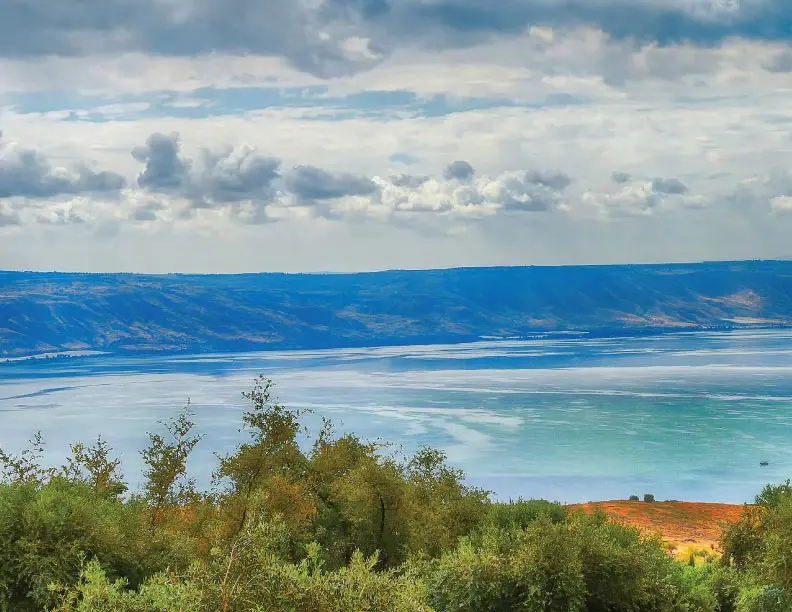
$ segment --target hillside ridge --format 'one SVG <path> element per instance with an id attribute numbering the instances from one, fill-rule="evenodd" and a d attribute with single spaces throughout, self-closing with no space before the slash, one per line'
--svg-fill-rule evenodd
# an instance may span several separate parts
<path id="1" fill-rule="evenodd" d="M 59 351 L 103 351 L 123 353 L 158 351 L 194 352 L 321 348 L 463 342 L 487 338 L 520 337 L 539 333 L 572 331 L 605 334 L 784 326 L 792 324 L 792 261 L 746 261 L 685 264 L 649 264 L 592 266 L 466 268 L 372 272 L 355 274 L 293 274 L 271 273 L 230 275 L 26 272 L 0 272 L 0 356 L 12 357 Z"/>

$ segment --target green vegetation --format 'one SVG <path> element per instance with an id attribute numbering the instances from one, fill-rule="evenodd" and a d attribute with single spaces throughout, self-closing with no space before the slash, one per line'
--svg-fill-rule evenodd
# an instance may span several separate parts
<path id="1" fill-rule="evenodd" d="M 301 415 L 275 402 L 270 382 L 260 377 L 246 397 L 250 407 L 240 416 L 246 439 L 233 453 L 219 457 L 212 491 L 199 491 L 186 476 L 189 456 L 200 440 L 186 409 L 162 426 L 162 433 L 151 433 L 143 455 L 146 482 L 141 492 L 128 492 L 110 448 L 101 438 L 93 445 L 75 444 L 63 468 L 45 468 L 41 462 L 43 443 L 38 434 L 19 456 L 0 451 L 0 610 L 169 611 L 261 610 L 316 611 L 413 611 L 742 612 L 792 610 L 792 488 L 789 483 L 765 489 L 739 522 L 725 531 L 723 559 L 698 564 L 673 561 L 658 540 L 642 537 L 637 530 L 609 522 L 603 514 L 585 515 L 545 501 L 490 502 L 487 492 L 465 485 L 462 473 L 448 466 L 442 453 L 426 447 L 404 461 L 378 443 L 365 442 L 350 434 L 337 435 L 326 421 L 308 449 L 300 448 Z"/>

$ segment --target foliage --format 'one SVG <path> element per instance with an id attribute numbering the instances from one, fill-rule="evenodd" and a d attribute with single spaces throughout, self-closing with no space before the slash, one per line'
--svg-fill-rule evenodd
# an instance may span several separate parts
<path id="1" fill-rule="evenodd" d="M 658 542 L 642 539 L 638 531 L 608 522 L 603 515 L 588 516 L 577 514 L 562 522 L 554 522 L 547 517 L 541 517 L 523 529 L 515 527 L 507 529 L 489 528 L 476 537 L 465 538 L 457 549 L 442 556 L 430 578 L 430 603 L 438 610 L 498 611 L 503 610 L 604 612 L 622 610 L 710 610 L 696 588 L 685 579 L 684 568 L 664 554 Z"/>
<path id="2" fill-rule="evenodd" d="M 9 454 L 0 448 L 0 466 L 2 466 L 2 475 L 3 481 L 21 484 L 42 482 L 53 475 L 53 470 L 42 467 L 41 462 L 44 450 L 44 443 L 40 430 L 28 442 L 28 446 L 18 455 Z"/>
<path id="3" fill-rule="evenodd" d="M 127 493 L 118 460 L 102 437 L 90 446 L 76 442 L 61 469 L 42 466 L 43 440 L 37 434 L 18 456 L 0 451 L 0 610 L 214 611 L 281 610 L 312 612 L 394 611 L 673 612 L 773 612 L 792 608 L 792 486 L 767 486 L 738 522 L 724 531 L 722 560 L 689 565 L 671 560 L 659 541 L 643 537 L 638 531 L 610 522 L 602 512 L 589 516 L 543 500 L 490 501 L 488 493 L 466 485 L 462 472 L 449 466 L 442 451 L 424 447 L 405 459 L 385 444 L 363 441 L 351 434 L 337 435 L 326 421 L 310 446 L 301 443 L 302 415 L 276 402 L 271 382 L 259 377 L 248 394 L 241 427 L 247 438 L 230 454 L 219 457 L 213 493 L 197 492 L 187 473 L 190 454 L 200 440 L 187 409 L 162 424 L 164 433 L 151 433 L 143 454 L 146 481 L 141 492 Z"/>
<path id="4" fill-rule="evenodd" d="M 792 486 L 789 479 L 779 485 L 767 484 L 760 494 L 756 496 L 755 501 L 756 505 L 771 509 L 778 507 L 785 499 L 792 497 Z"/>
<path id="5" fill-rule="evenodd" d="M 144 497 L 152 507 L 151 520 L 152 524 L 162 520 L 164 510 L 169 506 L 173 506 L 190 500 L 194 492 L 194 482 L 186 477 L 188 457 L 202 437 L 191 433 L 195 423 L 190 420 L 190 412 L 185 408 L 177 416 L 166 422 L 159 422 L 166 429 L 166 435 L 148 432 L 149 444 L 140 452 L 145 466 Z"/>
<path id="6" fill-rule="evenodd" d="M 72 455 L 67 458 L 67 464 L 62 469 L 62 473 L 65 478 L 78 482 L 88 482 L 98 494 L 104 496 L 116 497 L 126 492 L 127 486 L 120 472 L 120 458 L 110 459 L 111 449 L 105 440 L 100 435 L 95 444 L 90 447 L 81 442 L 71 445 Z"/>

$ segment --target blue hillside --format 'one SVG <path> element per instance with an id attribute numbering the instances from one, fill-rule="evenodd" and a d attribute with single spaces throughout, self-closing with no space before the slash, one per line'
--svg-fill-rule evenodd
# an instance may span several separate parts
<path id="1" fill-rule="evenodd" d="M 161 275 L 0 272 L 0 355 L 8 357 L 55 351 L 98 350 L 114 352 L 262 350 L 469 341 L 484 337 L 510 337 L 553 331 L 584 331 L 604 334 L 750 326 L 780 326 L 792 323 L 792 262 L 758 261 L 660 265 L 484 268 L 344 274 Z"/>

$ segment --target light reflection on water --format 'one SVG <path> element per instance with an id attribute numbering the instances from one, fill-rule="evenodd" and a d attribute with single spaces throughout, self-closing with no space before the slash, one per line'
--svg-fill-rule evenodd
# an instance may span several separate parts
<path id="1" fill-rule="evenodd" d="M 353 431 L 364 438 L 387 438 L 409 453 L 424 443 L 444 448 L 453 464 L 463 468 L 472 481 L 502 496 L 544 497 L 571 502 L 653 493 L 659 498 L 740 502 L 750 500 L 766 482 L 792 477 L 792 332 L 750 332 L 681 334 L 644 338 L 608 339 L 567 338 L 441 346 L 164 357 L 99 357 L 0 364 L 0 445 L 14 452 L 35 430 L 41 430 L 48 442 L 48 460 L 57 461 L 67 452 L 69 442 L 91 439 L 101 432 L 121 454 L 132 486 L 139 483 L 140 464 L 136 452 L 145 441 L 145 432 L 183 405 L 188 396 L 200 430 L 208 435 L 196 452 L 192 472 L 205 484 L 214 466 L 212 451 L 230 451 L 239 440 L 240 394 L 260 372 L 275 379 L 280 399 L 289 406 L 314 410 L 306 419 L 309 425 L 328 415 L 340 430 Z"/>

